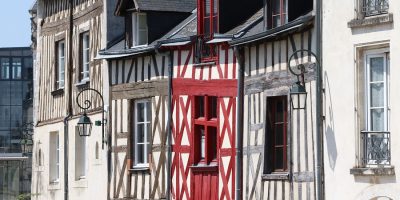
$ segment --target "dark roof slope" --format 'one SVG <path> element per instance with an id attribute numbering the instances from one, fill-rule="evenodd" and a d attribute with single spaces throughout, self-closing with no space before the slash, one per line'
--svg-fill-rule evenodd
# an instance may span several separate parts
<path id="1" fill-rule="evenodd" d="M 134 0 L 136 3 L 137 8 L 136 9 L 144 11 L 161 11 L 180 12 L 190 12 L 195 9 L 197 5 L 197 1 L 195 0 Z"/>

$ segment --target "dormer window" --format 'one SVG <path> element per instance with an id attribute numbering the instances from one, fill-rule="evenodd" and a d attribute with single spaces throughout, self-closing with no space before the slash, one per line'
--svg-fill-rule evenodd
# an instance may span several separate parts
<path id="1" fill-rule="evenodd" d="M 148 43 L 148 34 L 147 17 L 146 13 L 132 13 L 132 46 L 136 46 L 147 45 Z"/>
<path id="2" fill-rule="evenodd" d="M 273 28 L 278 27 L 287 23 L 287 0 L 271 0 L 271 28 Z"/>
<path id="3" fill-rule="evenodd" d="M 219 32 L 218 17 L 219 15 L 218 10 L 218 0 L 203 0 L 201 6 L 199 14 L 198 33 L 198 38 L 196 54 L 196 62 L 206 62 L 215 61 L 217 58 L 217 46 L 213 44 L 206 44 L 206 42 L 212 39 L 214 34 Z"/>

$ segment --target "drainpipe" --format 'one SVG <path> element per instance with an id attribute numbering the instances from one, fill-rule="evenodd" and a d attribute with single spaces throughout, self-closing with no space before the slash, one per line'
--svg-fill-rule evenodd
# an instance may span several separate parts
<path id="1" fill-rule="evenodd" d="M 236 140 L 236 165 L 235 170 L 236 168 L 235 187 L 235 195 L 236 199 L 242 199 L 243 195 L 242 187 L 243 183 L 242 169 L 243 163 L 243 119 L 244 105 L 243 107 L 244 99 L 244 60 L 243 58 L 244 52 L 243 48 L 235 46 L 234 51 L 238 61 L 238 77 L 237 100 L 237 109 L 236 113 L 237 117 L 236 125 L 237 123 Z"/>
<path id="2" fill-rule="evenodd" d="M 68 52 L 69 56 L 68 61 L 68 72 L 67 76 L 68 86 L 68 108 L 67 113 L 68 113 L 64 120 L 64 200 L 68 200 L 69 196 L 69 172 L 68 174 L 69 169 L 68 164 L 69 166 L 69 152 L 68 154 L 69 148 L 69 140 L 68 125 L 69 125 L 68 121 L 72 114 L 72 71 L 73 65 L 72 50 L 73 26 L 73 0 L 69 0 L 69 36 L 68 34 L 69 40 L 69 45 Z"/>
<path id="3" fill-rule="evenodd" d="M 316 153 L 317 161 L 316 172 L 317 200 L 324 200 L 324 184 L 323 150 L 323 121 L 324 119 L 322 111 L 322 97 L 323 93 L 322 84 L 322 75 L 323 67 L 322 69 L 323 64 L 322 59 L 322 9 L 321 5 L 323 0 L 316 0 L 316 44 L 317 42 L 316 52 L 317 60 L 318 58 L 320 63 L 317 68 L 316 89 L 316 94 L 317 94 L 316 98 L 317 103 L 316 108 L 317 118 L 316 123 L 317 129 L 316 136 L 317 148 Z"/>
<path id="4" fill-rule="evenodd" d="M 167 180 L 166 199 L 170 200 L 171 181 L 172 181 L 171 173 L 172 159 L 172 88 L 173 68 L 173 53 L 172 49 L 169 53 L 169 62 L 168 71 L 169 69 L 168 78 L 168 115 L 167 142 L 168 142 L 167 147 L 168 154 L 167 157 Z"/>

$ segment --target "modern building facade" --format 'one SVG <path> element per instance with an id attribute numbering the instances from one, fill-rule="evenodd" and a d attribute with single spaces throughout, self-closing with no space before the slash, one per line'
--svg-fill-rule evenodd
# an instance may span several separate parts
<path id="1" fill-rule="evenodd" d="M 30 193 L 30 189 L 32 146 L 32 120 L 33 83 L 32 52 L 29 47 L 15 48 L 0 48 L 0 89 L 1 93 L 0 100 L 0 188 L 0 199 L 15 199 L 20 195 Z"/>

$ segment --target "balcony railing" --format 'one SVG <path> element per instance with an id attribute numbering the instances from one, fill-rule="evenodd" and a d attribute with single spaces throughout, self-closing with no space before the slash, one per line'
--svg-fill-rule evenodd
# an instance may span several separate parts
<path id="1" fill-rule="evenodd" d="M 364 0 L 363 8 L 362 9 L 365 16 L 370 16 L 382 14 L 388 13 L 389 6 L 388 1 L 389 0 Z"/>
<path id="2" fill-rule="evenodd" d="M 362 131 L 361 133 L 361 137 L 363 144 L 363 162 L 364 166 L 379 166 L 390 165 L 391 161 L 390 150 L 390 132 L 382 132 Z"/>

